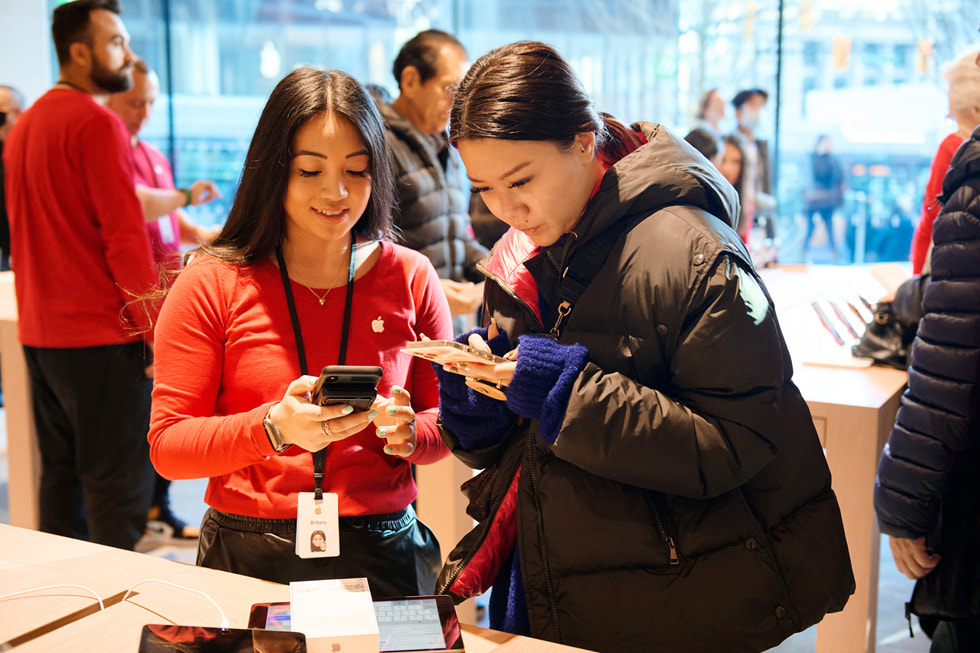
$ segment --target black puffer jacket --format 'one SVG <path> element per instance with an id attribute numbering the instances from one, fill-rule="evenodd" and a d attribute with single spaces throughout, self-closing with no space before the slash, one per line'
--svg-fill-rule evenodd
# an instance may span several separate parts
<path id="1" fill-rule="evenodd" d="M 391 151 L 399 203 L 394 212 L 402 243 L 428 257 L 440 278 L 461 281 L 481 282 L 484 278 L 475 266 L 488 252 L 469 233 L 469 194 L 464 188 L 459 156 L 446 143 L 423 134 L 410 120 L 388 104 L 379 103 L 378 107 L 386 123 L 386 140 Z"/>
<path id="2" fill-rule="evenodd" d="M 732 225 L 738 212 L 735 190 L 685 142 L 658 125 L 641 124 L 648 143 L 610 168 L 572 236 L 525 263 L 551 307 L 561 264 L 608 226 L 622 222 L 623 231 L 606 261 L 577 304 L 560 341 L 587 346 L 590 360 L 577 378 L 555 445 L 536 436 L 538 423 L 518 424 L 498 447 L 464 452 L 452 432 L 444 434 L 455 454 L 476 469 L 508 464 L 504 454 L 523 449 L 518 489 L 517 542 L 532 636 L 602 651 L 736 652 L 765 650 L 843 606 L 855 587 L 839 511 L 826 462 L 806 405 L 791 379 L 791 363 L 768 295 Z M 486 302 L 490 313 L 511 338 L 544 327 L 503 273 L 488 273 Z M 488 269 L 500 271 L 506 237 L 494 250 Z"/>
<path id="3" fill-rule="evenodd" d="M 910 355 L 909 385 L 879 465 L 874 502 L 882 531 L 889 535 L 914 539 L 925 535 L 927 547 L 942 556 L 938 566 L 915 585 L 911 602 L 912 613 L 946 619 L 980 618 L 980 415 L 980 127 L 954 156 L 943 183 L 943 209 L 934 223 L 931 280 L 926 286 L 923 301 L 924 314 Z"/>

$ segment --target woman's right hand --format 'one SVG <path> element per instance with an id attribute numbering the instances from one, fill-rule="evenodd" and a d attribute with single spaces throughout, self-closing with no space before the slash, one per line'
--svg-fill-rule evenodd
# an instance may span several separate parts
<path id="1" fill-rule="evenodd" d="M 306 375 L 291 382 L 282 400 L 271 408 L 269 415 L 279 430 L 284 442 L 298 446 L 309 451 L 318 451 L 333 442 L 340 441 L 361 431 L 377 416 L 377 410 L 355 412 L 352 406 L 342 404 L 323 406 L 314 405 L 311 401 L 311 394 L 318 377 Z"/>

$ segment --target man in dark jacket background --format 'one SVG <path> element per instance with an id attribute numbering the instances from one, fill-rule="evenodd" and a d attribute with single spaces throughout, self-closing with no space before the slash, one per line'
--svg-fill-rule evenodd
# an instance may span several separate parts
<path id="1" fill-rule="evenodd" d="M 980 469 L 980 126 L 954 155 L 943 183 L 942 208 L 933 230 L 932 276 L 923 296 L 924 312 L 910 356 L 909 385 L 879 465 L 875 491 L 875 506 L 881 530 L 887 534 L 898 570 L 917 582 L 907 609 L 920 617 L 924 630 L 934 630 L 931 653 L 980 651 Z"/>
<path id="2" fill-rule="evenodd" d="M 390 104 L 378 103 L 387 126 L 386 139 L 392 152 L 399 202 L 394 216 L 404 244 L 426 255 L 438 273 L 454 316 L 474 314 L 482 299 L 482 275 L 475 266 L 488 252 L 470 234 L 469 195 L 463 185 L 463 172 L 457 154 L 450 149 L 446 135 L 453 92 L 468 67 L 466 50 L 454 36 L 438 30 L 427 30 L 418 34 L 403 45 L 394 62 L 393 73 L 399 85 L 399 96 Z"/>

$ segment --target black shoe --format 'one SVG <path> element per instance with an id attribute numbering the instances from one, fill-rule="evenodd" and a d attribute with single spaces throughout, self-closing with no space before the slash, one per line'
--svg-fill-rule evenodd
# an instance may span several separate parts
<path id="1" fill-rule="evenodd" d="M 193 539 L 199 536 L 199 528 L 190 526 L 173 514 L 168 504 L 161 506 L 152 506 L 148 514 L 147 531 L 163 536 L 184 539 Z"/>

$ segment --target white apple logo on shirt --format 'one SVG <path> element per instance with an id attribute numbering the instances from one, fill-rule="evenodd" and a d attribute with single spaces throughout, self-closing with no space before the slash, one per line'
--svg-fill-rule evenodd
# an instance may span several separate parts
<path id="1" fill-rule="evenodd" d="M 384 331 L 384 322 L 381 316 L 379 316 L 374 320 L 373 320 L 371 324 L 372 330 L 376 333 L 380 333 Z"/>

